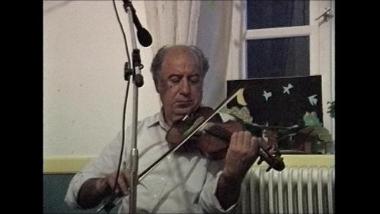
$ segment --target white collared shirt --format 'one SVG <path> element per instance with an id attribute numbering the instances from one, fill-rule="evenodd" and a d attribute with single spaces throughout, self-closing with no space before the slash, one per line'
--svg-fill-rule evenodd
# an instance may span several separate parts
<path id="1" fill-rule="evenodd" d="M 190 153 L 175 153 L 169 155 L 160 162 L 141 182 L 142 184 L 137 186 L 137 199 L 136 205 L 138 213 L 228 213 L 233 211 L 236 206 L 236 204 L 225 210 L 221 206 L 215 195 L 218 180 L 221 173 L 222 165 L 222 161 L 211 161 L 198 152 Z M 137 132 L 137 146 L 139 153 L 139 161 L 138 172 L 140 173 L 153 163 L 167 151 L 169 150 L 168 142 L 164 139 L 169 128 L 164 121 L 162 112 L 146 118 L 138 123 Z M 77 203 L 78 192 L 80 188 L 85 181 L 91 178 L 99 178 L 116 171 L 118 164 L 122 137 L 121 133 L 108 145 L 103 150 L 100 156 L 93 160 L 83 169 L 75 175 L 71 181 L 64 201 L 72 208 L 81 208 Z M 124 197 L 119 207 L 119 213 L 128 213 L 128 205 L 129 197 Z M 126 131 L 126 151 L 129 151 L 130 143 L 128 138 L 131 132 L 130 127 Z M 128 160 L 129 152 L 124 152 L 124 159 Z"/>

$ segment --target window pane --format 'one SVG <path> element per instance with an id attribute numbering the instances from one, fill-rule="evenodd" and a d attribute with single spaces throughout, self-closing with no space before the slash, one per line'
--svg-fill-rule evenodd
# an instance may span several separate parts
<path id="1" fill-rule="evenodd" d="M 309 53 L 309 36 L 304 37 L 298 37 L 274 39 L 252 40 L 247 40 L 247 77 L 250 78 L 273 77 L 298 76 L 305 76 L 309 75 L 310 66 Z"/>
<path id="2" fill-rule="evenodd" d="M 269 0 L 247 0 L 247 29 L 255 29 L 277 27 L 283 27 L 296 26 L 309 25 L 309 0 L 275 0 L 277 1 Z"/>

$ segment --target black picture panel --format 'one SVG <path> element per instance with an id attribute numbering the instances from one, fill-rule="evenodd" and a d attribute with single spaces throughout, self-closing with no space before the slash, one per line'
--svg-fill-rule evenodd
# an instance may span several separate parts
<path id="1" fill-rule="evenodd" d="M 302 121 L 305 114 L 315 112 L 320 122 L 322 123 L 323 114 L 322 109 L 321 80 L 320 74 L 315 76 L 290 77 L 278 78 L 261 78 L 242 80 L 233 80 L 227 81 L 227 96 L 231 96 L 236 90 L 243 87 L 244 89 L 244 98 L 254 123 L 262 125 L 291 126 L 297 124 Z M 233 99 L 226 107 L 230 108 L 234 106 L 243 107 L 237 101 L 237 99 Z"/>

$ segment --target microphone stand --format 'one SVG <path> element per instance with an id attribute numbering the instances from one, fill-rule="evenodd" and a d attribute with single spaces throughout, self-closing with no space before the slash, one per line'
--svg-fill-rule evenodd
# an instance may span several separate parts
<path id="1" fill-rule="evenodd" d="M 141 63 L 140 51 L 137 47 L 136 42 L 136 35 L 133 23 L 135 23 L 137 28 L 139 28 L 137 33 L 141 44 L 146 47 L 151 44 L 151 37 L 148 31 L 142 27 L 136 15 L 131 0 L 123 0 L 123 6 L 128 16 L 129 31 L 133 49 L 132 56 L 132 63 L 129 61 L 125 63 L 124 74 L 124 79 L 129 82 L 131 74 L 133 76 L 132 97 L 133 95 L 132 110 L 131 139 L 131 145 L 128 165 L 127 167 L 124 160 L 122 169 L 127 171 L 130 175 L 128 180 L 129 192 L 129 213 L 136 214 L 137 184 L 138 186 L 138 163 L 139 153 L 137 147 L 137 133 L 138 111 L 138 88 L 144 85 L 143 77 L 140 70 L 144 67 Z M 122 199 L 113 194 L 108 200 L 108 202 L 104 204 L 97 211 L 97 213 L 103 210 L 108 214 L 114 206 L 122 200 Z M 129 55 L 128 51 L 126 55 Z M 143 38 L 141 41 L 140 37 Z"/>
<path id="2" fill-rule="evenodd" d="M 131 2 L 128 0 L 124 7 L 128 15 L 128 19 L 130 30 L 130 36 L 132 44 L 133 51 L 132 55 L 132 59 L 133 69 L 132 67 L 133 75 L 133 88 L 132 92 L 133 96 L 132 111 L 133 115 L 132 115 L 131 138 L 131 146 L 129 164 L 130 175 L 129 180 L 130 180 L 129 185 L 130 194 L 129 197 L 129 213 L 134 214 L 136 213 L 137 183 L 138 185 L 138 161 L 139 153 L 137 147 L 137 132 L 138 110 L 138 88 L 143 85 L 143 78 L 140 71 L 141 63 L 140 52 L 137 48 L 135 31 L 133 23 L 133 16 L 132 11 L 133 7 Z M 131 66 L 131 63 L 128 63 L 129 67 Z"/>

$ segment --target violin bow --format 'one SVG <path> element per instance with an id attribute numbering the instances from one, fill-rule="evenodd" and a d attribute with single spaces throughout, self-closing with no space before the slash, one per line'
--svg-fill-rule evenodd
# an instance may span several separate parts
<path id="1" fill-rule="evenodd" d="M 192 127 L 191 131 L 188 131 L 186 137 L 179 143 L 170 149 L 154 162 L 138 175 L 138 183 L 141 184 L 141 182 L 153 169 L 157 167 L 162 160 L 170 154 L 176 151 L 177 150 L 184 144 L 195 134 L 200 130 L 205 127 L 207 122 L 213 118 L 216 114 L 232 100 L 237 96 L 243 94 L 244 90 L 244 88 L 239 88 L 228 98 L 221 103 L 214 111 L 213 113 L 201 122 Z M 118 203 L 123 199 L 114 197 L 109 200 L 114 201 L 114 205 Z M 98 209 L 98 212 L 103 209 L 104 209 L 104 205 L 102 207 Z M 265 154 L 269 155 L 267 151 L 263 149 Z M 270 168 L 266 169 L 269 170 Z"/>
<path id="2" fill-rule="evenodd" d="M 240 94 L 244 93 L 244 88 L 239 88 L 241 89 L 236 90 L 234 94 L 227 99 L 222 102 L 214 111 L 212 114 L 197 125 L 193 127 L 191 131 L 189 131 L 185 138 L 179 143 L 170 149 L 166 152 L 157 160 L 149 166 L 142 172 L 138 175 L 139 182 L 147 175 L 166 157 L 177 150 L 184 144 L 195 134 L 200 130 L 205 127 L 206 123 L 210 120 L 224 107 L 233 99 Z"/>

